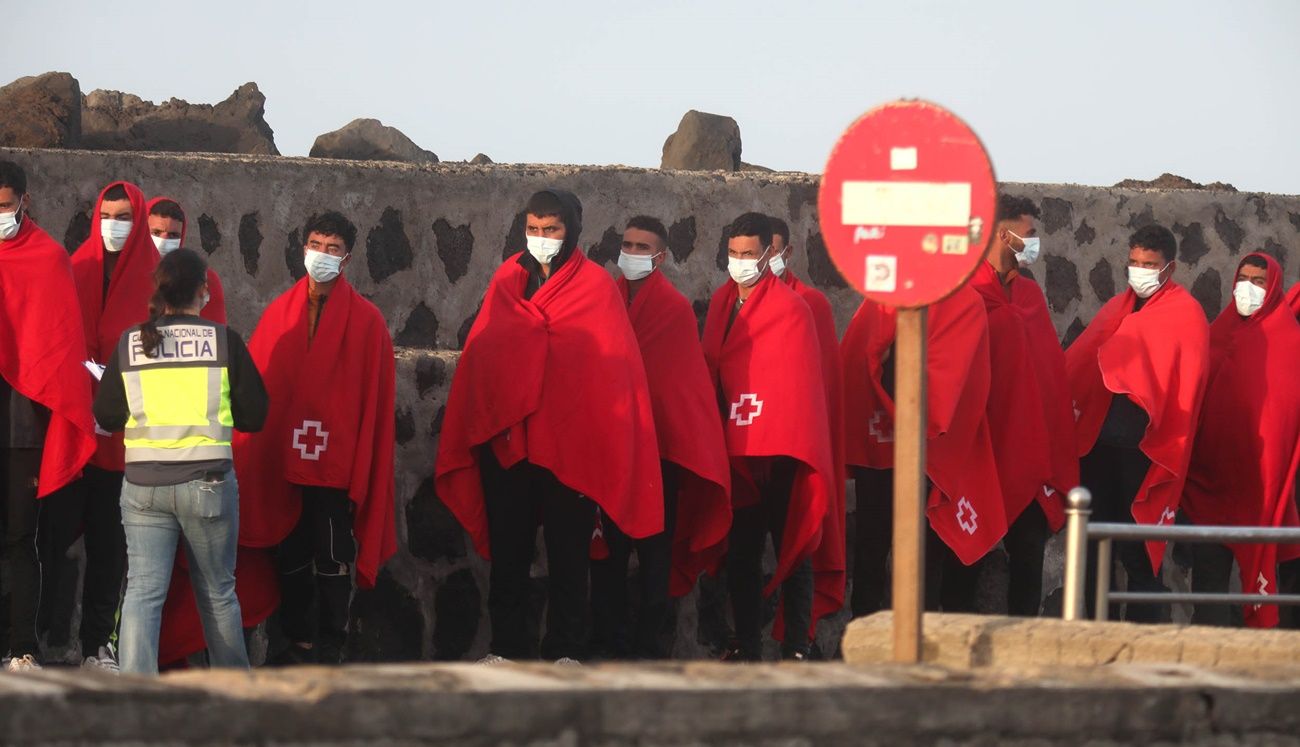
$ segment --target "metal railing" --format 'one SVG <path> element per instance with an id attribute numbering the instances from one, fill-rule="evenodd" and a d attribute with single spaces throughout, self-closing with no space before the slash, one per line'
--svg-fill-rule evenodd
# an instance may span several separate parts
<path id="1" fill-rule="evenodd" d="M 1076 487 L 1068 493 L 1063 614 L 1064 620 L 1078 620 L 1084 618 L 1084 588 L 1087 558 L 1087 541 L 1097 539 L 1095 620 L 1108 620 L 1110 602 L 1173 604 L 1178 603 L 1207 604 L 1262 604 L 1300 606 L 1300 595 L 1279 595 L 1236 593 L 1124 592 L 1110 590 L 1113 541 L 1175 541 L 1195 543 L 1267 544 L 1300 543 L 1300 528 L 1221 526 L 1142 525 L 1111 523 L 1090 523 L 1092 494 L 1086 488 Z"/>

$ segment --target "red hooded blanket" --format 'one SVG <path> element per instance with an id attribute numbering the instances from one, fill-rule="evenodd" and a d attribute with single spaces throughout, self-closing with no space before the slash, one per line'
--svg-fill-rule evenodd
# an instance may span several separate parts
<path id="1" fill-rule="evenodd" d="M 1186 478 L 1207 375 L 1209 336 L 1203 309 L 1181 285 L 1168 281 L 1136 312 L 1132 312 L 1137 298 L 1131 288 L 1107 302 L 1086 329 L 1066 351 L 1067 376 L 1076 414 L 1077 455 L 1083 456 L 1093 450 L 1114 396 L 1127 396 L 1147 413 L 1150 421 L 1139 448 L 1153 462 L 1133 502 L 1132 515 L 1139 524 L 1171 524 L 1176 514 Z M 1154 571 L 1159 571 L 1165 542 L 1150 542 L 1146 545 Z"/>
<path id="2" fill-rule="evenodd" d="M 724 550 L 731 519 L 729 462 L 721 425 L 716 415 L 716 399 L 698 335 L 695 317 L 689 302 L 660 271 L 649 274 L 627 308 L 644 363 L 661 458 L 682 468 L 673 543 L 672 595 L 681 596 L 691 591 L 700 572 L 714 566 Z M 629 296 L 628 280 L 619 277 L 617 284 L 625 301 Z"/>
<path id="3" fill-rule="evenodd" d="M 112 354 L 122 333 L 128 328 L 148 319 L 148 302 L 154 291 L 153 274 L 159 255 L 149 236 L 145 200 L 139 188 L 129 182 L 113 182 L 100 193 L 92 215 L 90 235 L 72 256 L 72 267 L 79 299 L 87 354 L 91 360 L 104 364 Z M 123 248 L 118 254 L 105 297 L 104 286 L 105 249 L 101 231 L 100 212 L 105 192 L 119 184 L 124 187 L 131 205 L 132 226 Z M 98 447 L 90 462 L 105 471 L 124 471 L 123 433 L 119 432 L 108 436 L 98 435 Z"/>
<path id="4" fill-rule="evenodd" d="M 1271 256 L 1252 254 L 1268 263 L 1267 290 L 1263 306 L 1250 317 L 1242 317 L 1231 301 L 1210 327 L 1209 378 L 1181 505 L 1194 522 L 1201 525 L 1300 526 L 1294 495 L 1297 466 L 1300 462 L 1300 384 L 1295 377 L 1300 368 L 1300 325 L 1283 297 L 1281 268 Z M 1240 567 L 1242 588 L 1249 593 L 1273 594 L 1277 591 L 1276 562 L 1296 557 L 1296 546 L 1252 545 L 1230 546 Z M 1245 621 L 1253 627 L 1273 627 L 1279 622 L 1277 606 L 1246 606 Z"/>
<path id="5" fill-rule="evenodd" d="M 523 297 L 528 275 L 513 254 L 492 277 L 479 313 L 468 336 L 448 396 L 435 467 L 436 492 L 468 532 L 479 555 L 491 559 L 478 449 L 489 443 L 501 465 L 508 467 L 524 459 L 553 473 L 562 484 L 590 498 L 627 536 L 644 539 L 663 530 L 662 482 L 650 396 L 638 344 L 616 286 L 604 270 L 576 249 L 529 300 Z"/>
<path id="6" fill-rule="evenodd" d="M 834 470 L 826 413 L 825 388 L 821 374 L 821 354 L 814 319 L 806 304 L 785 284 L 767 272 L 757 283 L 727 330 L 728 321 L 738 299 L 738 286 L 730 280 L 713 293 L 704 329 L 703 348 L 723 408 L 723 427 L 732 466 L 733 505 L 744 506 L 758 502 L 757 488 L 749 472 L 747 457 L 786 456 L 798 462 L 777 568 L 763 594 L 771 594 L 806 557 L 813 556 L 822 540 L 826 514 L 835 505 Z M 820 565 L 814 556 L 815 589 L 813 621 L 842 605 L 844 581 L 843 569 Z"/>
<path id="7" fill-rule="evenodd" d="M 233 442 L 236 470 L 241 490 L 241 545 L 270 548 L 283 540 L 297 523 L 301 512 L 301 484 L 344 489 L 354 503 L 354 531 L 358 545 L 356 567 L 359 586 L 373 587 L 380 567 L 396 550 L 394 506 L 395 394 L 395 363 L 391 339 L 381 312 L 340 277 L 323 307 L 313 338 L 308 342 L 308 278 L 304 278 L 268 306 L 247 346 L 263 377 L 272 408 L 262 432 L 251 434 L 236 432 Z"/>
<path id="8" fill-rule="evenodd" d="M 1004 536 L 1007 525 L 986 416 L 990 379 L 988 321 L 980 295 L 965 286 L 929 308 L 927 323 L 927 474 L 934 487 L 928 499 L 927 516 L 934 530 L 965 564 L 973 564 Z M 850 324 L 841 347 L 844 364 L 846 453 L 848 463 L 878 469 L 893 468 L 894 402 L 881 383 L 887 356 L 896 334 L 895 311 L 870 301 L 864 301 Z"/>
<path id="9" fill-rule="evenodd" d="M 1031 501 L 1037 500 L 1054 532 L 1064 525 L 1064 496 L 1080 481 L 1070 394 L 1065 380 L 1065 359 L 1042 292 L 1034 282 L 1015 272 L 1008 287 L 1002 284 L 993 266 L 986 262 L 978 268 L 970 284 L 982 296 L 988 316 L 990 347 L 991 385 L 987 409 L 989 426 L 1009 525 L 1017 519 Z"/>
<path id="10" fill-rule="evenodd" d="M 0 245 L 0 375 L 20 394 L 52 411 L 47 430 L 39 475 L 38 498 L 46 496 L 77 478 L 96 448 L 91 403 L 91 376 L 83 366 L 86 355 L 84 331 L 76 315 L 67 312 L 76 308 L 77 294 L 67 253 L 29 217 L 24 217 L 17 236 Z"/>

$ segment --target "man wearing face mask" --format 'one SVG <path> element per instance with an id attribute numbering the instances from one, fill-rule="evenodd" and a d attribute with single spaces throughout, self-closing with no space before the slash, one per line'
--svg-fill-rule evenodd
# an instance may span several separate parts
<path id="1" fill-rule="evenodd" d="M 580 659 L 585 649 L 589 565 L 597 513 L 635 541 L 664 531 L 664 492 L 646 373 L 623 300 L 610 276 L 578 248 L 582 217 L 581 202 L 570 192 L 553 188 L 534 193 L 524 206 L 525 250 L 507 258 L 494 274 L 464 345 L 447 400 L 435 468 L 436 493 L 470 534 L 478 554 L 491 561 L 488 607 L 492 632 L 487 663 L 539 656 L 538 643 L 528 629 L 531 567 L 539 521 L 544 534 L 548 573 L 546 634 L 540 648 L 541 657 L 567 664 Z"/>
<path id="2" fill-rule="evenodd" d="M 276 547 L 281 586 L 280 624 L 288 646 L 273 658 L 279 664 L 315 663 L 336 664 L 342 662 L 349 629 L 354 569 L 357 586 L 373 588 L 381 565 L 396 551 L 394 508 L 395 366 L 392 342 L 382 313 L 343 278 L 356 237 L 356 227 L 340 213 L 328 211 L 310 217 L 303 228 L 305 276 L 267 307 L 249 341 L 248 349 L 263 377 L 271 405 L 266 424 L 258 434 L 235 433 L 233 448 L 241 495 L 241 544 L 252 547 Z"/>
<path id="3" fill-rule="evenodd" d="M 166 197 L 154 197 L 147 205 L 149 230 L 151 238 L 160 255 L 164 256 L 170 252 L 183 246 L 187 229 L 187 220 L 185 214 L 177 201 Z M 223 286 L 215 270 L 209 267 L 207 273 L 208 302 L 203 306 L 200 315 L 204 318 L 217 323 L 225 324 L 227 320 Z"/>
<path id="4" fill-rule="evenodd" d="M 1065 360 L 1041 289 L 1019 271 L 1039 257 L 1039 240 L 1035 223 L 1040 211 L 1029 198 L 999 195 L 996 227 L 986 261 L 977 270 L 970 283 L 983 299 L 988 316 L 991 376 L 987 414 L 1008 523 L 1004 541 L 1009 563 L 1008 610 L 1011 615 L 1037 616 L 1042 601 L 1042 568 L 1046 541 L 1065 521 L 1063 496 L 1078 483 L 1078 457 L 1075 451 L 1074 420 L 1065 379 Z"/>
<path id="5" fill-rule="evenodd" d="M 0 323 L 5 331 L 5 344 L 0 346 L 0 486 L 3 505 L 0 509 L 0 524 L 4 529 L 5 586 L 9 593 L 8 648 L 2 663 L 9 672 L 39 669 L 36 625 L 43 572 L 37 541 L 41 515 L 47 504 L 47 497 L 76 478 L 95 450 L 94 422 L 88 409 L 90 398 L 89 378 L 82 365 L 85 359 L 84 333 L 76 315 L 66 313 L 78 303 L 67 252 L 32 220 L 25 171 L 14 162 L 0 160 Z"/>
<path id="6" fill-rule="evenodd" d="M 836 505 L 836 481 L 817 328 L 812 312 L 796 292 L 768 271 L 772 250 L 772 230 L 767 216 L 746 212 L 726 229 L 730 280 L 713 294 L 704 328 L 703 347 L 714 384 L 732 468 L 733 521 L 726 562 L 727 579 L 738 639 L 723 658 L 752 661 L 760 660 L 763 598 L 781 588 L 782 612 L 774 626 L 773 636 L 782 641 L 782 657 L 798 660 L 807 658 L 813 611 L 814 561 L 823 537 L 828 514 Z M 769 533 L 778 555 L 774 578 L 764 587 L 761 561 Z M 832 568 L 819 568 L 818 581 L 834 581 Z"/>
<path id="7" fill-rule="evenodd" d="M 658 269 L 666 256 L 668 233 L 659 219 L 637 215 L 626 224 L 618 263 L 622 276 L 617 282 L 644 361 L 656 430 L 663 485 L 664 531 L 642 540 L 632 540 L 610 521 L 602 526 L 610 556 L 591 563 L 593 650 L 610 658 L 668 659 L 672 651 L 663 638 L 670 617 L 670 596 L 680 597 L 691 591 L 700 572 L 717 564 L 731 519 L 729 466 L 721 425 L 714 413 L 714 396 L 698 335 L 696 319 L 690 303 Z M 629 624 L 627 567 L 633 548 L 638 555 L 639 609 L 635 626 Z"/>
<path id="8" fill-rule="evenodd" d="M 1096 521 L 1170 525 L 1174 520 L 1187 476 L 1193 440 L 1205 387 L 1209 349 L 1209 332 L 1203 309 L 1185 289 L 1171 279 L 1176 267 L 1177 241 L 1168 229 L 1152 224 L 1133 233 L 1128 244 L 1128 290 L 1107 302 L 1082 334 L 1066 351 L 1066 371 L 1076 419 L 1077 452 L 1081 457 L 1081 482 L 1093 492 L 1092 516 Z M 1163 542 L 1117 543 L 1115 552 L 1126 569 L 1130 591 L 1157 592 L 1168 591 L 1157 575 L 1165 549 Z M 1168 606 L 1128 604 L 1126 618 L 1144 623 L 1168 619 Z M 1094 582 L 1086 583 L 1091 607 Z M 1088 573 L 1095 574 L 1095 564 L 1089 564 Z"/>
<path id="9" fill-rule="evenodd" d="M 846 575 L 845 539 L 845 504 L 846 482 L 843 436 L 843 384 L 838 336 L 830 303 L 821 291 L 801 281 L 789 265 L 794 250 L 790 240 L 790 228 L 784 219 L 769 216 L 772 233 L 772 257 L 769 263 L 771 272 L 793 290 L 805 301 L 813 315 L 820 350 L 834 468 L 835 503 L 827 513 L 826 523 L 814 563 L 818 576 L 810 637 L 815 637 L 815 627 L 818 620 L 838 612 L 843 607 Z"/>
<path id="10" fill-rule="evenodd" d="M 92 214 L 91 234 L 71 257 L 79 301 L 89 367 L 96 370 L 94 386 L 98 386 L 98 375 L 125 330 L 147 319 L 149 299 L 153 292 L 153 274 L 159 256 L 149 237 L 144 196 L 136 185 L 119 180 L 102 190 Z M 52 497 L 48 524 L 56 559 L 82 534 L 85 539 L 86 567 L 83 582 L 80 634 L 82 666 L 116 672 L 115 630 L 126 562 L 126 548 L 119 503 L 125 465 L 122 433 L 108 435 L 100 431 L 97 450 L 80 480 Z M 52 620 L 52 627 L 66 629 L 71 620 Z"/>
<path id="11" fill-rule="evenodd" d="M 1295 500 L 1296 475 L 1300 465 L 1300 387 L 1295 384 L 1295 373 L 1300 367 L 1300 326 L 1283 298 L 1282 269 L 1273 257 L 1253 252 L 1238 264 L 1232 300 L 1210 327 L 1209 377 L 1182 503 L 1183 510 L 1196 525 L 1300 526 Z M 1234 555 L 1240 569 L 1242 589 L 1248 593 L 1279 594 L 1278 563 L 1296 559 L 1300 547 L 1269 545 L 1224 545 L 1196 543 L 1193 547 L 1192 592 L 1227 592 Z M 1271 605 L 1247 605 L 1243 609 L 1245 623 L 1253 627 L 1273 627 L 1279 623 L 1279 608 Z M 1230 625 L 1232 608 L 1223 605 L 1196 605 L 1193 624 Z"/>

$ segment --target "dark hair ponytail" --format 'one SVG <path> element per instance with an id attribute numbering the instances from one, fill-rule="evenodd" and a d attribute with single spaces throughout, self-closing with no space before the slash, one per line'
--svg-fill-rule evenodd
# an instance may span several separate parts
<path id="1" fill-rule="evenodd" d="M 194 251 L 182 248 L 166 254 L 158 264 L 154 273 L 155 291 L 149 301 L 149 319 L 140 326 L 142 348 L 147 357 L 154 357 L 162 338 L 156 324 L 167 308 L 178 309 L 190 306 L 207 278 L 207 265 L 204 259 Z"/>

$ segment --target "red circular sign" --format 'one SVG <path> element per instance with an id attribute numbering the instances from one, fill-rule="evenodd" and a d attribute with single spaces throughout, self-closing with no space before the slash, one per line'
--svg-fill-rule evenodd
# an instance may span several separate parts
<path id="1" fill-rule="evenodd" d="M 942 107 L 925 101 L 895 101 L 872 109 L 852 124 L 835 145 L 824 172 L 819 193 L 820 226 L 830 257 L 849 284 L 873 300 L 894 307 L 921 307 L 943 299 L 966 282 L 984 258 L 995 222 L 996 186 L 992 165 L 978 137 L 963 121 Z"/>

